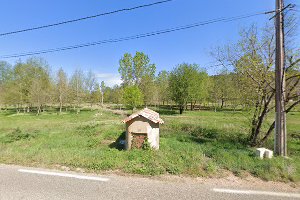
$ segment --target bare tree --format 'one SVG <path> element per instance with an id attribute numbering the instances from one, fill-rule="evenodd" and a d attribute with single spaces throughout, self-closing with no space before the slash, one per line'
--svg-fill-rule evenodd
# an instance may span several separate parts
<path id="1" fill-rule="evenodd" d="M 57 74 L 57 82 L 56 87 L 57 85 L 57 92 L 59 104 L 59 112 L 62 113 L 62 109 L 64 104 L 67 100 L 68 90 L 68 81 L 66 73 L 64 72 L 62 68 L 60 68 Z"/>
<path id="2" fill-rule="evenodd" d="M 75 110 L 75 104 L 77 108 L 77 115 L 80 111 L 80 108 L 81 104 L 84 99 L 84 94 L 85 90 L 84 85 L 85 80 L 83 72 L 80 70 L 76 70 L 72 76 L 70 81 L 69 86 L 71 91 L 70 92 L 70 97 L 74 104 L 74 108 Z"/>
<path id="3" fill-rule="evenodd" d="M 253 26 L 248 30 L 241 31 L 241 39 L 238 44 L 219 49 L 214 55 L 223 66 L 232 66 L 238 76 L 238 82 L 239 81 L 244 102 L 253 107 L 253 113 L 251 121 L 251 132 L 249 140 L 252 146 L 258 146 L 264 144 L 273 131 L 275 126 L 275 122 L 272 123 L 266 131 L 262 131 L 263 124 L 265 124 L 268 113 L 274 110 L 275 82 L 274 71 L 274 58 L 275 54 L 274 37 L 274 32 L 270 28 L 265 29 L 262 37 L 260 37 L 257 28 Z M 290 112 L 300 101 L 295 99 L 299 97 L 299 95 L 296 91 L 299 86 L 300 78 L 300 73 L 297 69 L 300 61 L 299 56 L 290 49 L 287 56 L 288 60 L 285 70 L 287 85 L 287 93 L 285 101 L 286 107 L 285 113 Z"/>

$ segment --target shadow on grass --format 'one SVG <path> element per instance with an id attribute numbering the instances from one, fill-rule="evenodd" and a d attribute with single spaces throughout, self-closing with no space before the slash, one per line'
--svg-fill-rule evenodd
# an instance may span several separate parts
<path id="1" fill-rule="evenodd" d="M 125 149 L 125 141 L 126 137 L 126 133 L 125 131 L 121 133 L 121 134 L 117 139 L 117 140 L 109 145 L 109 148 L 116 149 L 120 150 L 120 151 Z"/>

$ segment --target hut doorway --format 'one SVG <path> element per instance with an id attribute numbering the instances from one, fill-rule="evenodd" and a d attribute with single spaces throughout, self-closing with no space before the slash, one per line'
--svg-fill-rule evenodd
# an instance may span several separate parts
<path id="1" fill-rule="evenodd" d="M 141 149 L 142 148 L 144 144 L 147 139 L 147 133 L 132 133 L 132 148 L 139 149 Z"/>

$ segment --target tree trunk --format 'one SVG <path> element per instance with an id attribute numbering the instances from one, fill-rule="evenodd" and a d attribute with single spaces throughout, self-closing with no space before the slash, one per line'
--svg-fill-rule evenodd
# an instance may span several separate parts
<path id="1" fill-rule="evenodd" d="M 103 105 L 104 95 L 102 91 L 101 95 L 102 93 L 101 98 L 101 105 L 103 108 Z"/>
<path id="2" fill-rule="evenodd" d="M 40 105 L 37 107 L 37 115 L 39 115 L 41 110 Z"/>
<path id="3" fill-rule="evenodd" d="M 221 100 L 221 109 L 223 109 L 225 101 L 223 97 Z"/>
<path id="4" fill-rule="evenodd" d="M 60 104 L 60 111 L 59 111 L 61 115 L 62 111 L 62 104 Z"/>
<path id="5" fill-rule="evenodd" d="M 270 127 L 269 128 L 269 129 L 264 137 L 259 143 L 259 145 L 263 145 L 266 141 L 273 131 L 275 127 L 275 120 Z"/>
<path id="6" fill-rule="evenodd" d="M 183 114 L 184 106 L 182 104 L 180 107 L 180 114 Z"/>
<path id="7" fill-rule="evenodd" d="M 62 112 L 62 98 L 60 94 L 59 98 L 60 102 L 60 115 Z"/>

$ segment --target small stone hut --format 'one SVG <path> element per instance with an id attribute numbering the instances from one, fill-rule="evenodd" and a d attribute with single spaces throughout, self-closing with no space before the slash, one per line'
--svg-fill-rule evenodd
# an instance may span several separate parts
<path id="1" fill-rule="evenodd" d="M 144 143 L 147 139 L 149 144 L 151 148 L 155 149 L 159 149 L 159 125 L 164 123 L 164 121 L 159 117 L 159 113 L 147 108 L 144 109 L 131 115 L 123 120 L 122 122 L 126 124 L 126 136 L 125 149 L 130 150 L 128 149 L 135 148 L 142 148 Z"/>

